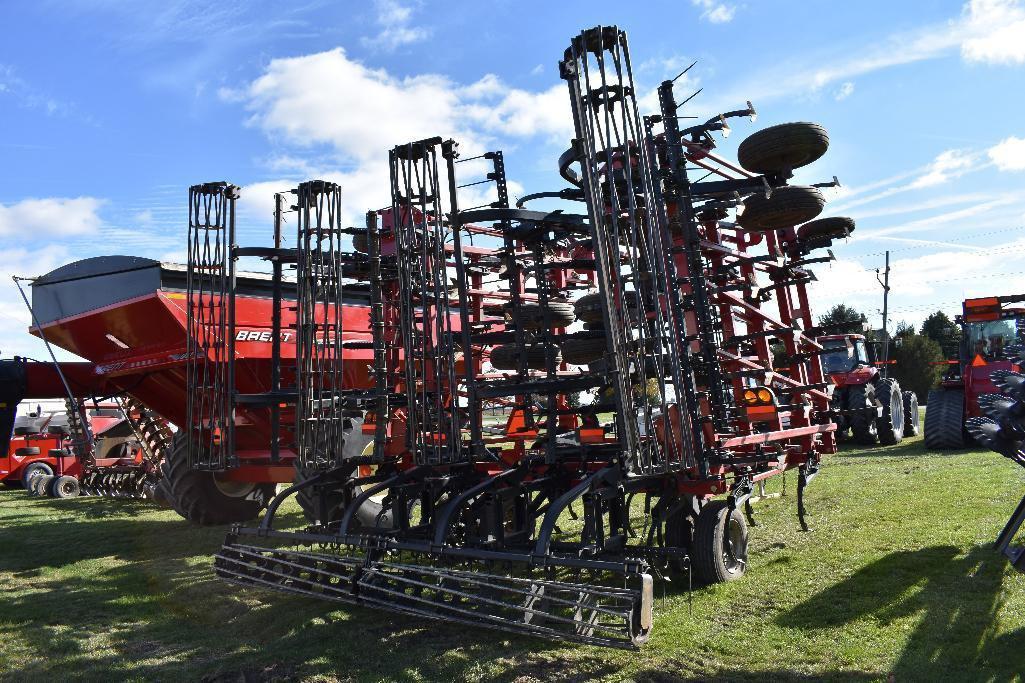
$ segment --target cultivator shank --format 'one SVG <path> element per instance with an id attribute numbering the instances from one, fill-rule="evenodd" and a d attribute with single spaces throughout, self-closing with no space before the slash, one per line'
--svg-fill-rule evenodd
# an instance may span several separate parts
<path id="1" fill-rule="evenodd" d="M 569 188 L 529 195 L 510 205 L 502 152 L 462 157 L 455 141 L 433 138 L 399 145 L 390 151 L 391 207 L 368 215 L 366 230 L 336 262 L 359 262 L 357 272 L 323 266 L 324 250 L 300 233 L 295 252 L 302 292 L 303 263 L 318 263 L 311 273 L 330 276 L 325 295 L 297 300 L 297 320 L 325 314 L 349 278 L 369 283 L 372 379 L 357 391 L 334 374 L 349 347 L 324 335 L 309 362 L 298 360 L 298 460 L 306 475 L 272 501 L 259 528 L 233 528 L 214 566 L 225 580 L 463 623 L 606 646 L 635 647 L 646 641 L 652 624 L 652 576 L 692 573 L 702 582 L 727 581 L 743 575 L 747 559 L 746 509 L 755 483 L 791 469 L 798 470 L 798 513 L 804 523 L 804 487 L 817 471 L 820 454 L 834 451 L 828 389 L 809 336 L 807 246 L 796 250 L 795 221 L 813 219 L 817 211 L 795 211 L 788 198 L 790 171 L 821 156 L 826 144 L 796 155 L 763 143 L 775 156 L 748 155 L 764 168 L 750 173 L 714 156 L 711 133 L 728 129 L 726 118 L 754 113 L 750 106 L 681 131 L 672 82 L 661 84 L 659 115 L 640 117 L 625 33 L 613 27 L 598 27 L 573 38 L 559 69 L 568 86 L 576 139 L 558 163 Z M 309 502 L 311 527 L 297 532 L 274 529 L 277 508 L 292 494 Z M 339 418 L 359 422 L 368 446 L 354 453 L 352 432 L 339 441 L 303 436 L 303 429 L 330 429 Z M 756 230 L 724 219 L 747 196 Z M 526 208 L 528 201 L 557 199 L 572 203 L 557 211 Z M 463 208 L 484 186 L 489 190 L 485 204 Z M 818 189 L 805 187 L 797 196 L 817 201 Z M 718 179 L 690 181 L 694 169 Z"/>

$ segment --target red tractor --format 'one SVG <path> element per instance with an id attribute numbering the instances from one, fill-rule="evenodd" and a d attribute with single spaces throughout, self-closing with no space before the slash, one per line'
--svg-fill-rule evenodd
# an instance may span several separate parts
<path id="1" fill-rule="evenodd" d="M 966 447 L 968 435 L 965 429 L 965 420 L 983 415 L 979 402 L 980 395 L 1001 393 L 990 377 L 997 370 L 1019 371 L 1018 365 L 1005 357 L 1004 348 L 1025 342 L 1025 308 L 1008 306 L 1025 301 L 1025 295 L 1009 295 L 964 300 L 963 313 L 954 320 L 962 330 L 959 358 L 947 361 L 949 368 L 939 386 L 929 392 L 925 422 L 925 445 L 931 449 L 954 449 Z"/>
<path id="2" fill-rule="evenodd" d="M 919 429 L 918 401 L 914 392 L 901 390 L 896 379 L 885 377 L 878 367 L 882 363 L 875 358 L 875 344 L 868 342 L 862 334 L 839 334 L 817 337 L 826 351 L 820 356 L 824 371 L 836 385 L 830 402 L 837 426 L 837 435 L 841 438 L 851 437 L 859 445 L 874 445 L 877 441 L 885 445 L 896 445 L 906 436 L 918 435 Z"/>

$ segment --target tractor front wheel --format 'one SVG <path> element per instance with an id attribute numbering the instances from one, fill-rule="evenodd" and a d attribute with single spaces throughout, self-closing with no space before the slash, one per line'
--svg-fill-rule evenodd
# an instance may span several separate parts
<path id="1" fill-rule="evenodd" d="M 701 583 L 708 584 L 733 581 L 742 577 L 746 569 L 748 554 L 748 530 L 746 521 L 741 509 L 730 510 L 726 500 L 715 500 L 706 504 L 697 518 L 693 544 L 693 566 L 695 577 Z"/>
<path id="2" fill-rule="evenodd" d="M 879 437 L 880 443 L 884 445 L 895 445 L 900 443 L 904 435 L 903 397 L 898 382 L 893 379 L 880 379 L 875 386 L 875 394 L 876 398 L 882 406 L 882 412 L 876 419 L 876 426 Z"/>
<path id="3" fill-rule="evenodd" d="M 917 396 L 914 391 L 903 391 L 903 397 L 904 419 L 904 432 L 905 436 L 917 436 L 920 431 L 920 418 L 918 401 Z"/>
<path id="4" fill-rule="evenodd" d="M 964 400 L 963 391 L 957 390 L 949 390 L 940 388 L 930 391 L 927 402 L 924 429 L 924 440 L 926 448 L 939 450 L 950 449 L 965 448 L 964 418 Z"/>
<path id="5" fill-rule="evenodd" d="M 273 496 L 276 488 L 276 484 L 220 480 L 215 472 L 192 469 L 189 465 L 188 452 L 188 443 L 183 429 L 176 434 L 170 450 L 163 464 L 164 476 L 159 484 L 162 488 L 161 495 L 166 496 L 177 513 L 193 523 L 206 526 L 245 522 L 257 517 Z"/>

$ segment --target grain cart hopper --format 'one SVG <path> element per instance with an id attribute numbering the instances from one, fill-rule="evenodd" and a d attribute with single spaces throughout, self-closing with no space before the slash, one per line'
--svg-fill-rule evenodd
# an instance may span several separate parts
<path id="1" fill-rule="evenodd" d="M 883 376 L 874 352 L 876 344 L 869 344 L 862 334 L 836 334 L 820 336 L 816 339 L 826 350 L 821 355 L 823 369 L 835 386 L 831 403 L 837 427 L 836 437 L 843 438 L 849 434 L 860 445 L 875 445 L 877 441 L 885 445 L 896 445 L 906 436 L 917 436 L 919 429 L 918 399 L 912 391 L 902 391 L 896 379 Z"/>
<path id="2" fill-rule="evenodd" d="M 503 154 L 462 157 L 454 141 L 436 138 L 399 145 L 389 152 L 392 206 L 382 215 L 371 211 L 350 252 L 338 214 L 339 186 L 314 180 L 298 187 L 296 246 L 264 251 L 263 256 L 295 263 L 298 283 L 294 421 L 299 467 L 307 476 L 275 497 L 258 527 L 233 527 L 215 561 L 216 574 L 232 582 L 482 627 L 615 647 L 635 647 L 646 641 L 652 626 L 653 576 L 692 574 L 702 582 L 737 580 L 746 570 L 751 494 L 756 483 L 793 469 L 797 474 L 798 517 L 804 524 L 804 488 L 819 469 L 821 454 L 835 451 L 828 390 L 818 357 L 823 347 L 802 332 L 813 324 L 808 302 L 812 245 L 801 241 L 796 225 L 816 218 L 825 204 L 818 188 L 787 185 L 792 169 L 813 162 L 827 150 L 826 132 L 812 124 L 784 124 L 754 134 L 740 146 L 740 166 L 715 156 L 712 132 L 727 132 L 729 117 L 754 115 L 751 106 L 684 129 L 671 80 L 659 87 L 660 113 L 640 118 L 624 32 L 600 26 L 574 37 L 559 68 L 568 85 L 576 138 L 557 164 L 569 187 L 509 200 Z M 225 417 L 238 405 L 280 401 L 281 392 L 229 394 L 227 382 L 189 384 L 193 402 L 226 407 L 197 415 L 186 425 L 200 443 L 220 447 L 234 425 Z M 330 306 L 352 287 L 366 287 L 370 308 L 371 387 L 344 382 L 353 360 L 348 359 L 344 308 Z M 295 494 L 315 522 L 302 532 L 274 528 L 279 505 Z M 497 200 L 464 209 L 464 188 L 492 182 Z M 199 189 L 230 216 L 234 189 L 211 186 Z M 773 372 L 770 341 L 784 345 L 790 364 Z M 509 411 L 504 428 L 483 419 L 497 405 Z M 210 350 L 222 339 L 205 326 L 194 331 Z M 567 395 L 590 391 L 594 403 L 573 408 Z M 213 241 L 226 234 L 216 221 L 198 226 Z M 233 300 L 230 277 L 208 299 Z M 558 210 L 528 208 L 541 199 L 563 201 Z M 725 220 L 743 198 L 744 209 L 738 221 Z"/>
<path id="3" fill-rule="evenodd" d="M 1025 342 L 1025 308 L 1010 305 L 1025 302 L 1025 295 L 1009 295 L 964 300 L 962 314 L 954 319 L 962 333 L 958 359 L 948 361 L 948 369 L 937 388 L 931 390 L 928 396 L 924 430 L 925 447 L 932 449 L 955 449 L 965 447 L 968 434 L 964 427 L 966 419 L 983 415 L 984 411 L 978 401 L 981 394 L 1000 393 L 990 377 L 996 370 L 1012 370 L 1012 361 L 1007 358 L 1004 349 Z"/>

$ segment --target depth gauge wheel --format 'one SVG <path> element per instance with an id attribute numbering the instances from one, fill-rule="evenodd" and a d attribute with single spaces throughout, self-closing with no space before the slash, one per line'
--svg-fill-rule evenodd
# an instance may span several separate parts
<path id="1" fill-rule="evenodd" d="M 745 572 L 748 558 L 748 530 L 746 521 L 740 508 L 730 511 L 726 500 L 715 500 L 707 503 L 698 516 L 694 534 L 693 551 L 693 565 L 695 576 L 700 582 L 707 584 L 733 581 L 742 577 Z"/>
<path id="2" fill-rule="evenodd" d="M 791 227 L 816 218 L 822 211 L 825 205 L 825 199 L 817 187 L 805 186 L 784 186 L 774 188 L 768 198 L 763 194 L 754 194 L 744 199 L 744 209 L 737 219 L 737 223 L 746 230 L 767 231 Z"/>
<path id="3" fill-rule="evenodd" d="M 775 125 L 753 133 L 740 143 L 737 152 L 738 161 L 743 168 L 751 172 L 760 174 L 784 172 L 808 165 L 823 156 L 828 149 L 829 141 L 828 133 L 821 125 L 804 122 L 795 122 Z"/>

